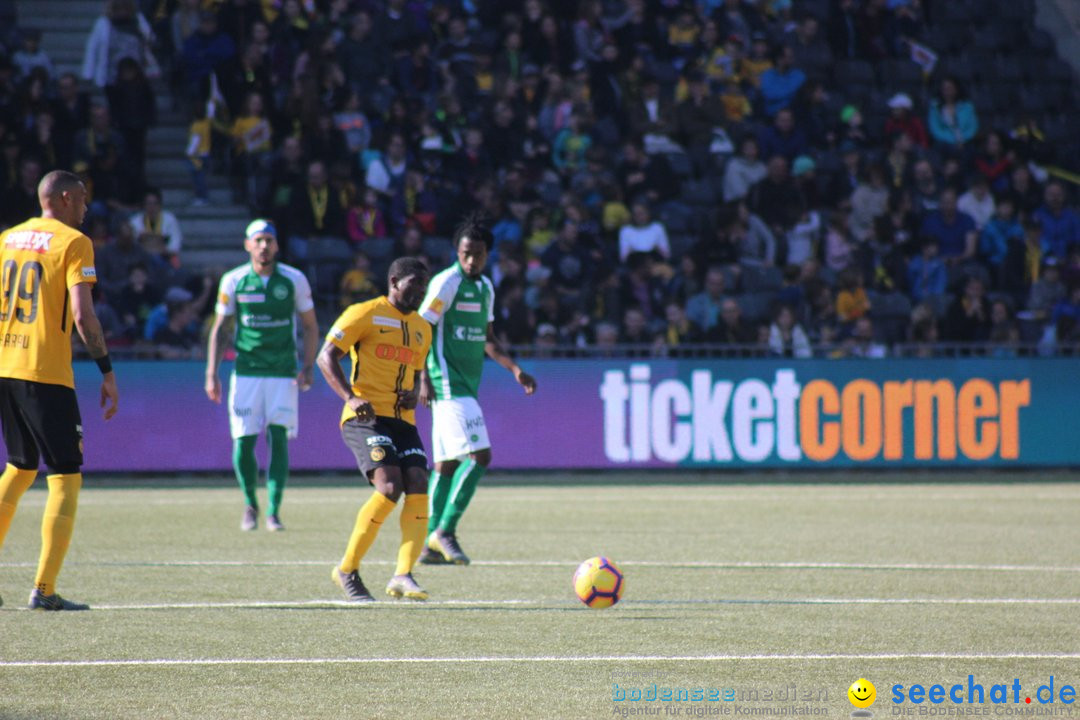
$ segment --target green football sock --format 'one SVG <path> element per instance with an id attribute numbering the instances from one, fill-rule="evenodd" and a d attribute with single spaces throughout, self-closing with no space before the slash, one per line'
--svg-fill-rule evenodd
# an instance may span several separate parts
<path id="1" fill-rule="evenodd" d="M 238 482 L 244 494 L 247 505 L 258 508 L 256 489 L 258 467 L 255 452 L 257 436 L 253 435 L 234 438 L 233 453 L 233 467 Z"/>
<path id="2" fill-rule="evenodd" d="M 439 528 L 448 533 L 455 533 L 457 525 L 473 496 L 480 480 L 486 472 L 486 468 L 470 458 L 461 464 L 454 475 L 451 489 L 445 510 L 439 524 Z"/>
<path id="3" fill-rule="evenodd" d="M 277 515 L 283 495 L 289 472 L 289 462 L 287 428 L 280 425 L 269 425 L 269 435 L 270 457 L 267 482 L 268 496 L 267 515 Z"/>
<path id="4" fill-rule="evenodd" d="M 437 529 L 441 518 L 444 512 L 453 481 L 453 475 L 444 475 L 433 469 L 430 476 L 428 493 L 429 501 L 429 514 L 428 531 L 429 535 Z"/>

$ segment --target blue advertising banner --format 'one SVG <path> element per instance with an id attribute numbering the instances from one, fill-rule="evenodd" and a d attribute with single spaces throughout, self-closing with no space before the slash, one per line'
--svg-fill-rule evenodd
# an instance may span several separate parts
<path id="1" fill-rule="evenodd" d="M 950 360 L 535 360 L 523 365 L 538 378 L 538 393 L 528 398 L 508 374 L 492 364 L 481 387 L 481 401 L 493 446 L 495 468 L 766 468 L 1016 466 L 1080 465 L 1080 444 L 1073 436 L 1080 409 L 1080 361 L 1069 359 L 966 359 Z M 116 363 L 121 397 L 119 414 L 106 424 L 97 406 L 98 372 L 92 363 L 76 363 L 76 379 L 84 423 L 86 471 L 229 471 L 231 443 L 225 406 L 209 403 L 202 390 L 203 364 L 192 362 Z M 291 464 L 297 470 L 346 470 L 354 468 L 352 456 L 342 443 L 337 424 L 341 403 L 320 378 L 312 390 L 301 395 L 299 438 L 291 444 Z M 421 407 L 417 413 L 422 437 L 430 444 L 430 413 Z"/>

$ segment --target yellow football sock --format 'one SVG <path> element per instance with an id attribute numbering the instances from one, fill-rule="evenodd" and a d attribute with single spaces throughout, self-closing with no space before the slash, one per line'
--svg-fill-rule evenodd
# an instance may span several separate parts
<path id="1" fill-rule="evenodd" d="M 355 525 L 344 556 L 339 567 L 342 572 L 348 573 L 358 569 L 360 562 L 375 539 L 382 524 L 392 511 L 397 503 L 378 492 L 374 492 L 358 513 Z"/>
<path id="2" fill-rule="evenodd" d="M 49 491 L 42 523 L 42 545 L 35 585 L 42 594 L 51 595 L 55 593 L 55 583 L 68 549 L 72 535 L 82 480 L 81 473 L 60 475 L 51 475 L 47 478 Z"/>
<path id="3" fill-rule="evenodd" d="M 2 546 L 16 509 L 18 502 L 27 489 L 31 486 L 37 475 L 36 470 L 27 470 L 19 469 L 8 463 L 0 478 L 0 548 Z"/>
<path id="4" fill-rule="evenodd" d="M 401 575 L 410 573 L 418 559 L 423 547 L 427 533 L 428 513 L 428 494 L 408 494 L 405 498 L 400 519 L 402 538 L 399 550 L 395 574 Z"/>

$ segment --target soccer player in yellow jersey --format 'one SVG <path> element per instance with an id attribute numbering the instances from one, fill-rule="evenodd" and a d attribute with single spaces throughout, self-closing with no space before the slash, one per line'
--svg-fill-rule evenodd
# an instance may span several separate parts
<path id="1" fill-rule="evenodd" d="M 334 323 L 316 362 L 331 388 L 346 402 L 341 417 L 342 437 L 375 490 L 359 512 L 342 561 L 332 572 L 332 577 L 351 602 L 369 602 L 373 600 L 358 574 L 361 560 L 403 493 L 405 498 L 400 521 L 402 537 L 395 574 L 385 590 L 390 596 L 424 600 L 429 596 L 414 580 L 411 573 L 424 544 L 428 522 L 427 457 L 415 423 L 419 376 L 431 343 L 431 327 L 416 311 L 424 298 L 430 275 L 426 265 L 416 257 L 397 258 L 389 267 L 388 295 L 348 307 Z M 348 353 L 353 366 L 347 379 L 340 360 Z"/>
<path id="2" fill-rule="evenodd" d="M 55 584 L 71 539 L 82 478 L 80 469 L 83 462 L 81 418 L 74 389 L 70 335 L 73 324 L 103 374 L 100 397 L 106 421 L 117 411 L 118 392 L 102 329 L 94 311 L 91 289 L 96 277 L 91 240 L 78 230 L 86 211 L 86 188 L 76 174 L 53 170 L 39 182 L 38 193 L 42 214 L 0 234 L 0 423 L 8 460 L 0 479 L 0 547 L 8 530 L 20 498 L 35 480 L 42 457 L 48 469 L 48 493 L 42 525 L 42 548 L 29 608 L 43 610 L 86 610 L 90 606 L 65 600 L 56 592 Z"/>

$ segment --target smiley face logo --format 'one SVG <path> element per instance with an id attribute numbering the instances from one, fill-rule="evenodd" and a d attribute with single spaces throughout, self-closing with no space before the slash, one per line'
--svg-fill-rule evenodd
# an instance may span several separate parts
<path id="1" fill-rule="evenodd" d="M 871 682 L 861 677 L 851 685 L 848 690 L 848 697 L 850 702 L 857 708 L 865 709 L 872 705 L 876 699 L 876 688 Z"/>

